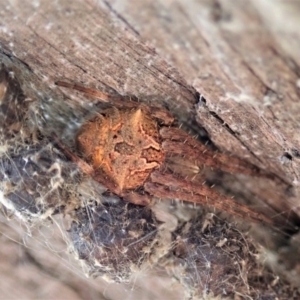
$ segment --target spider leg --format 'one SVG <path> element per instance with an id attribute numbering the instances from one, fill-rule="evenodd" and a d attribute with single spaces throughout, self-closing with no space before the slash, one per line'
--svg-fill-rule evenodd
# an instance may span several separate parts
<path id="1" fill-rule="evenodd" d="M 122 194 L 122 198 L 126 201 L 136 205 L 145 206 L 146 206 L 150 205 L 152 201 L 152 197 L 151 196 L 146 194 L 142 195 L 136 192 L 132 191 L 130 192 L 129 192 Z"/>
<path id="2" fill-rule="evenodd" d="M 54 83 L 58 86 L 63 87 L 64 87 L 80 91 L 81 92 L 91 95 L 105 102 L 110 102 L 108 101 L 112 98 L 109 94 L 101 92 L 101 91 L 90 88 L 85 87 L 81 85 L 79 85 L 75 83 L 70 83 L 62 81 L 58 81 Z"/>
<path id="3" fill-rule="evenodd" d="M 74 83 L 70 83 L 62 81 L 57 81 L 54 83 L 58 86 L 73 89 L 92 96 L 102 101 L 103 102 L 109 103 L 113 103 L 116 107 L 125 107 L 132 108 L 137 106 L 137 103 L 133 101 L 124 101 L 125 97 L 124 97 L 120 95 L 110 95 L 112 94 L 102 92 L 96 89 L 85 87 L 85 86 Z"/>
<path id="4" fill-rule="evenodd" d="M 164 127 L 159 131 L 164 141 L 162 144 L 163 149 L 167 152 L 180 155 L 183 155 L 194 161 L 199 165 L 204 165 L 231 173 L 238 173 L 257 177 L 261 177 L 273 179 L 277 177 L 273 174 L 267 173 L 261 170 L 254 165 L 241 159 L 217 152 L 213 151 L 209 149 L 204 145 L 199 142 L 195 139 L 179 128 L 170 128 Z"/>
<path id="5" fill-rule="evenodd" d="M 116 107 L 121 108 L 134 108 L 138 106 L 138 105 L 149 113 L 153 117 L 157 119 L 160 123 L 166 125 L 170 125 L 174 122 L 174 118 L 170 112 L 160 107 L 143 105 L 143 104 L 134 101 L 130 101 L 130 97 L 118 96 L 111 95 L 92 88 L 85 87 L 85 86 L 74 83 L 70 83 L 62 81 L 58 81 L 54 83 L 58 86 L 73 89 L 92 96 L 102 101 L 107 103 L 112 102 Z"/>
<path id="6" fill-rule="evenodd" d="M 151 181 L 145 182 L 144 189 L 149 193 L 163 199 L 179 199 L 185 201 L 209 206 L 249 220 L 256 222 L 262 222 L 274 225 L 273 220 L 257 212 L 246 206 L 236 202 L 231 198 L 225 196 L 207 186 L 196 184 L 186 180 L 175 178 L 172 174 L 168 173 L 163 174 L 158 171 L 156 171 L 151 174 Z"/>
<path id="7" fill-rule="evenodd" d="M 69 159 L 78 165 L 82 172 L 88 175 L 93 175 L 94 173 L 94 171 L 92 167 L 73 153 L 59 140 L 57 136 L 53 133 L 52 136 L 55 142 L 58 146 Z"/>

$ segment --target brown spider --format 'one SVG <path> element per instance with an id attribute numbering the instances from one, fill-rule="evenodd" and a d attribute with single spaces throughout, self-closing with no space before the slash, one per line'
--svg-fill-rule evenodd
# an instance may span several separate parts
<path id="1" fill-rule="evenodd" d="M 76 150 L 78 154 L 74 154 L 55 136 L 56 142 L 68 158 L 75 162 L 84 173 L 90 176 L 96 181 L 102 184 L 112 192 L 120 196 L 125 200 L 138 205 L 149 205 L 153 196 L 163 199 L 176 199 L 206 205 L 254 221 L 258 221 L 273 224 L 271 219 L 255 211 L 244 205 L 238 203 L 207 186 L 181 176 L 175 172 L 173 166 L 177 161 L 188 165 L 213 167 L 227 172 L 238 173 L 256 176 L 271 177 L 251 164 L 244 161 L 209 149 L 181 129 L 173 126 L 174 118 L 168 110 L 132 101 L 125 101 L 123 96 L 114 97 L 96 90 L 58 80 L 57 85 L 63 87 L 72 88 L 94 96 L 106 102 L 110 102 L 113 106 L 99 113 L 83 124 L 76 135 Z"/>

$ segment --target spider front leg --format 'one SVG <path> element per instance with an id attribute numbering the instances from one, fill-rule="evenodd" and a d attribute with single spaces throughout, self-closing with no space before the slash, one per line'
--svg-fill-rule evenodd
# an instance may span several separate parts
<path id="1" fill-rule="evenodd" d="M 261 177 L 273 179 L 280 179 L 281 183 L 283 181 L 281 178 L 277 178 L 276 175 L 264 172 L 254 165 L 241 159 L 217 152 L 212 151 L 182 130 L 179 128 L 169 127 L 164 127 L 160 130 L 160 134 L 164 140 L 162 147 L 166 152 L 172 154 L 183 155 L 188 158 L 188 160 L 194 161 L 198 165 L 203 165 L 224 171 L 230 173 L 238 173 L 257 177 Z"/>
<path id="2" fill-rule="evenodd" d="M 164 199 L 177 199 L 198 204 L 204 205 L 221 210 L 236 216 L 256 222 L 263 222 L 269 224 L 274 225 L 273 220 L 253 210 L 246 206 L 236 202 L 232 199 L 221 194 L 205 185 L 200 185 L 187 180 L 174 177 L 172 174 L 168 173 L 163 174 L 158 171 L 154 171 L 150 176 L 150 180 L 145 183 L 144 186 L 145 191 L 157 197 Z"/>
<path id="3" fill-rule="evenodd" d="M 170 112 L 160 107 L 153 106 L 149 106 L 145 104 L 134 101 L 130 101 L 130 97 L 126 97 L 119 95 L 114 96 L 110 94 L 102 92 L 98 90 L 74 83 L 70 83 L 62 81 L 58 81 L 54 83 L 58 86 L 73 89 L 89 95 L 94 97 L 104 102 L 111 103 L 115 106 L 119 108 L 134 108 L 138 106 L 140 107 L 161 123 L 165 125 L 170 125 L 174 122 L 174 118 Z"/>
<path id="4" fill-rule="evenodd" d="M 72 152 L 66 147 L 66 145 L 61 142 L 56 135 L 57 134 L 52 133 L 52 137 L 55 143 L 63 152 L 67 158 L 68 158 L 76 164 L 84 174 L 91 176 L 94 174 L 94 169 L 88 164 Z"/>
<path id="5" fill-rule="evenodd" d="M 124 101 L 125 99 L 126 98 L 120 95 L 110 95 L 112 94 L 102 92 L 96 89 L 86 87 L 82 85 L 75 83 L 70 83 L 63 81 L 58 81 L 54 83 L 57 85 L 57 86 L 76 90 L 88 95 L 89 95 L 98 99 L 102 102 L 108 103 L 112 103 L 114 106 L 119 107 L 123 107 L 132 108 L 136 107 L 137 103 L 133 101 Z"/>

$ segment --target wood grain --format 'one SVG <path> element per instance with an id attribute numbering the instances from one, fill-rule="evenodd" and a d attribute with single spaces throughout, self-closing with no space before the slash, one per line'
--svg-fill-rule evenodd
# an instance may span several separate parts
<path id="1" fill-rule="evenodd" d="M 300 121 L 300 62 L 299 3 L 290 1 L 285 2 L 268 0 L 258 1 L 202 0 L 138 1 L 114 0 L 110 1 L 82 0 L 37 1 L 3 0 L 0 5 L 0 60 L 20 73 L 25 94 L 34 99 L 55 99 L 61 101 L 79 101 L 85 97 L 76 92 L 56 87 L 54 82 L 60 80 L 81 83 L 87 86 L 118 93 L 122 95 L 134 95 L 142 101 L 157 103 L 170 109 L 187 130 L 204 138 L 208 137 L 219 150 L 247 160 L 261 168 L 271 171 L 292 184 L 292 188 L 266 180 L 253 179 L 243 176 L 234 177 L 230 175 L 221 177 L 219 186 L 246 203 L 269 215 L 282 215 L 281 221 L 297 222 L 299 214 L 299 190 L 300 138 L 298 132 Z M 2 235 L 3 266 L 11 275 L 1 276 L 1 291 L 11 291 L 6 297 L 28 299 L 45 295 L 26 288 L 27 281 L 23 278 L 39 272 L 49 254 L 43 253 L 39 259 L 36 253 L 30 253 L 40 263 L 36 265 L 39 271 L 25 270 L 26 276 L 12 272 L 11 266 L 15 264 L 13 257 L 31 251 L 16 244 L 14 250 L 10 250 L 9 241 Z M 111 299 L 120 299 L 121 292 L 113 285 L 99 285 L 78 277 L 79 272 L 75 270 L 74 283 L 63 269 L 58 268 L 58 273 L 68 279 L 62 283 L 62 288 L 54 286 L 62 293 L 69 293 L 83 299 L 98 299 L 102 293 Z M 177 296 L 182 300 L 182 291 L 169 292 L 172 280 L 154 277 L 152 284 L 157 284 L 157 291 L 140 279 L 134 292 L 126 290 L 127 299 L 136 299 L 139 288 L 143 299 L 165 299 Z M 16 233 L 9 226 L 3 223 L 0 232 L 22 244 L 23 231 Z M 90 293 L 85 295 L 80 288 L 74 288 L 76 283 L 84 289 L 88 285 Z M 298 282 L 295 278 L 285 270 L 285 274 L 291 281 Z M 15 284 L 10 278 L 19 281 L 20 288 L 14 289 Z M 49 275 L 57 285 L 55 272 Z M 199 93 L 204 97 L 199 102 Z M 49 279 L 48 270 L 45 276 Z"/>

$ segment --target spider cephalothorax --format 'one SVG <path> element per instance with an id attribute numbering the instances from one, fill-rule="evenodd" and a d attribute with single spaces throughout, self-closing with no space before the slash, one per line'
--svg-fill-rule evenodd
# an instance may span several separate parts
<path id="1" fill-rule="evenodd" d="M 76 139 L 77 154 L 73 153 L 56 138 L 56 141 L 70 159 L 77 163 L 83 172 L 104 185 L 112 192 L 120 196 L 125 200 L 140 205 L 148 205 L 153 196 L 164 199 L 175 199 L 208 205 L 251 220 L 272 223 L 272 220 L 258 213 L 243 205 L 236 202 L 204 184 L 196 182 L 180 173 L 180 167 L 174 169 L 172 165 L 178 160 L 188 165 L 213 167 L 228 172 L 245 174 L 266 177 L 273 177 L 261 171 L 255 166 L 240 159 L 217 152 L 212 151 L 181 129 L 173 126 L 174 118 L 167 110 L 149 105 L 114 97 L 110 100 L 112 107 L 101 112 L 97 112 L 93 117 L 82 125 L 77 134 Z M 57 85 L 76 89 L 96 96 L 103 101 L 109 101 L 109 95 L 87 88 L 58 81 Z M 172 164 L 168 164 L 171 159 Z"/>

